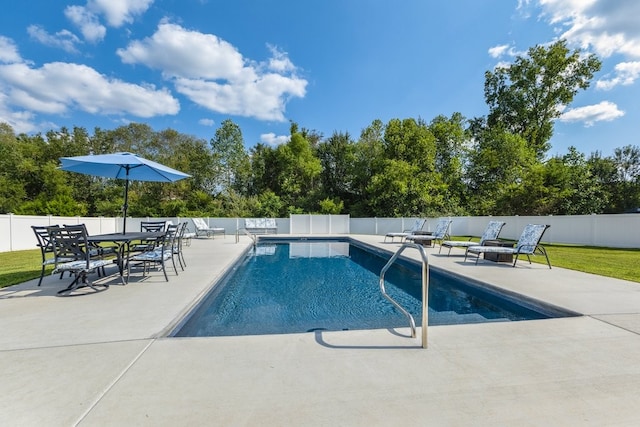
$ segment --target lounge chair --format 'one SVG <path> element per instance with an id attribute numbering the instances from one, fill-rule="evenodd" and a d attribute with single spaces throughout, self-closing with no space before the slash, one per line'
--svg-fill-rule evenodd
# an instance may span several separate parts
<path id="1" fill-rule="evenodd" d="M 252 234 L 277 234 L 278 229 L 275 218 L 245 218 L 244 221 L 244 230 Z"/>
<path id="2" fill-rule="evenodd" d="M 193 218 L 193 221 L 195 229 L 195 237 L 206 236 L 206 237 L 215 236 L 215 234 L 221 234 L 226 238 L 226 233 L 225 228 L 219 227 L 209 227 L 203 218 Z"/>
<path id="3" fill-rule="evenodd" d="M 452 220 L 448 219 L 440 219 L 436 225 L 435 231 L 431 234 L 425 235 L 418 234 L 407 236 L 406 239 L 414 242 L 423 244 L 428 242 L 431 246 L 435 246 L 436 241 L 440 241 L 440 245 L 445 239 L 450 239 L 449 231 Z"/>
<path id="4" fill-rule="evenodd" d="M 236 229 L 236 243 L 238 243 L 240 234 L 243 233 L 250 235 L 255 240 L 253 236 L 257 235 L 272 234 L 278 234 L 278 227 L 275 218 L 244 218 L 244 227 Z"/>
<path id="5" fill-rule="evenodd" d="M 391 237 L 391 242 L 394 242 L 395 237 L 399 237 L 401 241 L 406 239 L 407 237 L 412 235 L 422 230 L 422 229 L 426 223 L 426 219 L 417 219 L 414 223 L 411 229 L 408 229 L 401 232 L 390 232 L 385 235 L 384 243 L 387 243 L 387 238 Z"/>
<path id="6" fill-rule="evenodd" d="M 486 246 L 472 246 L 468 248 L 465 257 L 465 261 L 469 253 L 477 254 L 476 265 L 482 253 L 503 254 L 510 254 L 515 255 L 513 267 L 516 265 L 519 255 L 523 254 L 527 256 L 530 264 L 531 262 L 530 255 L 534 255 L 538 253 L 545 256 L 548 265 L 551 270 L 551 265 L 545 249 L 540 243 L 542 237 L 544 233 L 550 226 L 545 224 L 528 224 L 524 229 L 519 239 L 514 247 Z"/>
<path id="7" fill-rule="evenodd" d="M 441 243 L 440 250 L 439 252 L 441 252 L 443 246 L 449 248 L 448 257 L 453 247 L 466 248 L 473 246 L 482 246 L 485 241 L 497 239 L 499 234 L 501 230 L 506 223 L 502 221 L 489 221 L 481 237 L 479 242 L 475 242 L 470 239 L 467 241 L 458 241 L 446 240 Z"/>

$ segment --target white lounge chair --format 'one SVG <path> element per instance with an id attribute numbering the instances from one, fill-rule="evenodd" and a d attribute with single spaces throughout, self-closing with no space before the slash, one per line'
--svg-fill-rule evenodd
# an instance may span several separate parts
<path id="1" fill-rule="evenodd" d="M 213 236 L 216 234 L 221 234 L 226 238 L 226 233 L 225 228 L 219 227 L 209 227 L 203 218 L 193 218 L 193 221 L 195 229 L 195 237 L 204 236 L 208 237 Z"/>

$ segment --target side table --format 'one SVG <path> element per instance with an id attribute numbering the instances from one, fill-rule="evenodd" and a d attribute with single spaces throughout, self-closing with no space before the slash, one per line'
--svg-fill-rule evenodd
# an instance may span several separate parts
<path id="1" fill-rule="evenodd" d="M 412 241 L 417 244 L 421 244 L 424 246 L 429 246 L 429 247 L 433 245 L 433 239 L 432 232 L 428 231 L 416 231 L 410 236 L 406 239 Z"/>
<path id="2" fill-rule="evenodd" d="M 484 259 L 487 260 L 497 262 L 513 262 L 513 254 L 509 253 L 498 253 L 484 252 Z M 513 249 L 514 243 L 500 240 L 487 240 L 483 244 L 484 246 L 488 246 L 509 247 Z"/>

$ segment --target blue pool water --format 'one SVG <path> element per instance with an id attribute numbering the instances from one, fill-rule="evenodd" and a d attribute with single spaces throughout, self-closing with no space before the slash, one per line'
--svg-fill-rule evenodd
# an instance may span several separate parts
<path id="1" fill-rule="evenodd" d="M 295 333 L 319 330 L 345 330 L 407 327 L 409 321 L 379 292 L 379 275 L 389 256 L 348 241 L 309 240 L 260 244 L 251 250 L 211 292 L 187 319 L 174 336 L 217 336 Z M 506 298 L 431 268 L 429 283 L 429 325 L 434 325 L 539 319 L 550 317 L 554 314 L 519 304 L 511 298 Z M 419 325 L 421 317 L 421 275 L 419 267 L 405 261 L 393 265 L 386 274 L 386 289 L 389 295 L 414 316 Z"/>

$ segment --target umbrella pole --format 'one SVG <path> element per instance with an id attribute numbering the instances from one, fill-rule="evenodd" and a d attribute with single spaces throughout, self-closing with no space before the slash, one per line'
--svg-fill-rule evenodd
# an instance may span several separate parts
<path id="1" fill-rule="evenodd" d="M 128 205 L 128 199 L 129 177 L 129 169 L 127 166 L 126 171 L 125 188 L 125 192 L 123 210 L 123 234 L 127 233 L 126 232 L 126 224 Z"/>

